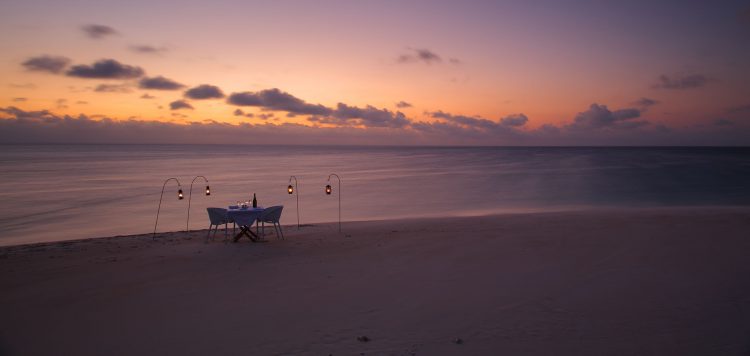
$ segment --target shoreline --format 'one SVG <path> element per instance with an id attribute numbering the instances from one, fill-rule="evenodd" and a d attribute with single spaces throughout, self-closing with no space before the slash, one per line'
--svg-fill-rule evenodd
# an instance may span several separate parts
<path id="1" fill-rule="evenodd" d="M 750 208 L 706 208 L 602 210 L 465 217 L 346 222 L 340 235 L 336 223 L 284 227 L 284 241 L 270 234 L 268 243 L 224 243 L 221 230 L 213 241 L 204 244 L 205 231 L 159 233 L 153 242 L 150 234 L 133 235 L 0 247 L 0 311 L 5 317 L 0 333 L 1 355 L 66 353 L 82 355 L 109 354 L 383 354 L 407 355 L 532 354 L 592 355 L 665 354 L 742 354 L 749 351 L 750 315 L 750 266 L 745 261 L 750 252 Z"/>
<path id="2" fill-rule="evenodd" d="M 484 213 L 476 213 L 445 215 L 429 215 L 392 219 L 354 220 L 348 221 L 341 221 L 342 225 L 369 223 L 412 221 L 444 219 L 459 219 L 527 215 L 565 214 L 570 213 L 599 213 L 603 212 L 618 213 L 628 212 L 633 213 L 639 212 L 643 213 L 650 212 L 656 213 L 661 212 L 677 212 L 716 211 L 735 211 L 750 210 L 750 206 L 738 205 L 708 205 L 704 206 L 633 206 L 626 207 L 606 206 L 593 208 L 589 206 L 573 206 L 546 210 L 530 209 L 517 209 L 495 210 Z M 4 245 L 0 243 L 0 252 L 6 249 L 11 249 L 23 247 L 37 247 L 61 244 L 65 245 L 88 242 L 92 240 L 101 240 L 150 237 L 154 233 L 144 233 L 80 238 L 62 240 L 44 241 L 13 244 Z M 322 222 L 304 223 L 299 226 L 303 227 L 337 225 L 338 221 L 326 221 Z M 177 230 L 175 231 L 164 231 L 156 233 L 157 238 L 179 234 L 186 234 L 187 230 Z M 207 233 L 208 229 L 194 229 L 190 231 L 191 236 L 199 232 Z M 296 223 L 282 226 L 284 230 L 296 227 Z"/>

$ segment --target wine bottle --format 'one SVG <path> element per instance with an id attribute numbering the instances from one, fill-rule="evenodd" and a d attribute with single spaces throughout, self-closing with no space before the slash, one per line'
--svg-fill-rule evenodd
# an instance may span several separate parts
<path id="1" fill-rule="evenodd" d="M 254 192 L 252 202 L 252 206 L 253 208 L 257 208 L 257 201 L 255 193 Z"/>

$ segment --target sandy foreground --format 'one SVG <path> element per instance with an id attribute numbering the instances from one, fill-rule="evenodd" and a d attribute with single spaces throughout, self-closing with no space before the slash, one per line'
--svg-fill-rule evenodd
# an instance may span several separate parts
<path id="1" fill-rule="evenodd" d="M 155 243 L 149 234 L 0 248 L 0 354 L 7 355 L 419 355 L 747 355 L 750 351 L 750 208 L 692 208 L 688 209 L 607 210 L 432 219 L 344 223 L 344 234 L 338 234 L 336 224 L 285 228 L 286 240 L 271 236 L 269 243 L 224 243 L 220 232 L 215 241 L 204 243 L 205 231 L 160 234 Z"/>

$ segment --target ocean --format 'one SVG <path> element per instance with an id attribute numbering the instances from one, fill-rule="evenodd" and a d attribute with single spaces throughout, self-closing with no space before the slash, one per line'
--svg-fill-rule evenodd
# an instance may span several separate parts
<path id="1" fill-rule="evenodd" d="M 338 221 L 339 196 L 343 221 L 370 220 L 416 217 L 449 216 L 617 207 L 717 206 L 750 205 L 750 148 L 679 147 L 651 148 L 616 147 L 608 148 L 572 147 L 340 147 L 318 146 L 259 146 L 232 145 L 0 145 L 0 171 L 2 175 L 0 194 L 0 245 L 5 245 L 153 232 L 162 185 L 166 179 L 173 177 L 179 180 L 186 199 L 177 200 L 177 182 L 169 181 L 165 187 L 157 232 L 186 230 L 188 202 L 190 198 L 190 230 L 208 228 L 207 207 L 224 207 L 256 196 L 260 206 L 284 205 L 282 224 L 297 224 L 296 196 L 286 193 L 291 175 L 298 179 L 299 219 L 302 224 Z M 191 181 L 198 175 L 208 178 L 212 195 L 205 196 L 205 183 L 202 178 L 195 179 L 190 196 Z M 341 176 L 341 189 L 335 177 L 327 181 L 331 172 Z M 332 184 L 333 194 L 325 195 L 325 184 Z"/>

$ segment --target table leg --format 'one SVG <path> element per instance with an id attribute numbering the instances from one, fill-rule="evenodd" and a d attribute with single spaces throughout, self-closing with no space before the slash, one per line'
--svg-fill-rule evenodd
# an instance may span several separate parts
<path id="1" fill-rule="evenodd" d="M 251 227 L 245 226 L 241 226 L 241 229 L 239 233 L 233 238 L 233 242 L 237 242 L 243 235 L 248 237 L 252 242 L 258 242 L 260 241 L 258 235 L 255 234 L 251 229 Z"/>

